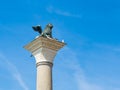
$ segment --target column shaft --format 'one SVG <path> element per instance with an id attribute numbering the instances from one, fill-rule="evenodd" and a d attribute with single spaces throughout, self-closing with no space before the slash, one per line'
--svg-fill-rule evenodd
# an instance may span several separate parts
<path id="1" fill-rule="evenodd" d="M 37 89 L 35 90 L 52 90 L 52 63 L 47 62 L 43 62 L 41 63 L 37 63 Z"/>

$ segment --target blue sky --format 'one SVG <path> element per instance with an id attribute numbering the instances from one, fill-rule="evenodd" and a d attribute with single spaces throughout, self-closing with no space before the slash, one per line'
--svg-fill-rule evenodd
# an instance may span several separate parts
<path id="1" fill-rule="evenodd" d="M 0 90 L 35 90 L 36 86 L 36 69 L 34 57 L 30 57 L 31 54 L 22 47 L 34 39 L 38 34 L 33 31 L 31 26 L 40 24 L 44 28 L 46 24 L 51 23 L 54 25 L 53 32 L 53 37 L 57 38 L 60 40 L 64 39 L 67 44 L 64 48 L 60 50 L 55 58 L 54 62 L 53 73 L 53 89 L 56 90 L 120 90 L 120 41 L 119 43 L 120 37 L 120 0 L 72 0 L 68 1 L 62 0 L 58 1 L 52 0 L 51 1 L 45 0 L 1 0 L 0 3 L 0 63 Z"/>

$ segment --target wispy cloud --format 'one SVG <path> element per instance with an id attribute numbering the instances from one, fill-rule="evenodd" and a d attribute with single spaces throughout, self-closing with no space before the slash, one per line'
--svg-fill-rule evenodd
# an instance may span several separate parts
<path id="1" fill-rule="evenodd" d="M 22 88 L 24 89 L 22 90 L 29 90 L 28 86 L 26 85 L 21 75 L 16 66 L 12 63 L 1 53 L 0 54 L 0 59 L 6 64 L 7 68 L 13 77 L 18 83 L 21 87 Z"/>
<path id="2" fill-rule="evenodd" d="M 91 83 L 87 81 L 85 75 L 79 71 L 78 70 L 75 74 L 75 78 L 77 82 L 79 90 L 105 90 L 102 88 L 103 87 L 94 83 Z"/>
<path id="3" fill-rule="evenodd" d="M 51 13 L 64 16 L 77 18 L 81 18 L 83 17 L 79 14 L 74 14 L 67 11 L 63 11 L 59 9 L 57 9 L 51 6 L 47 7 L 46 10 L 50 13 Z"/>
<path id="4" fill-rule="evenodd" d="M 26 85 L 21 76 L 20 73 L 16 73 L 15 75 L 14 73 L 14 78 L 17 80 L 21 87 L 25 90 L 29 90 L 29 89 Z"/>
<path id="5" fill-rule="evenodd" d="M 79 61 L 78 56 L 77 58 L 77 53 L 76 53 L 70 49 L 71 48 L 66 47 L 63 52 L 65 52 L 63 54 L 65 55 L 66 52 L 68 55 L 66 56 L 70 55 L 68 56 L 70 57 L 66 57 L 65 62 L 65 67 L 67 65 L 68 68 L 74 71 L 74 78 L 77 83 L 78 89 L 79 90 L 104 90 L 102 86 L 95 84 L 97 83 L 92 83 L 87 81 L 87 77 L 85 76 L 84 71 L 81 67 L 78 61 Z M 61 60 L 62 58 L 64 62 L 64 58 L 61 57 Z M 69 61 L 72 60 L 74 61 Z"/>
<path id="6" fill-rule="evenodd" d="M 95 47 L 104 49 L 109 50 L 116 52 L 120 52 L 120 46 L 115 45 L 117 46 L 105 44 L 99 43 L 93 43 L 94 48 Z"/>
<path id="7" fill-rule="evenodd" d="M 61 57 L 58 58 L 62 61 L 62 66 L 64 66 L 64 68 L 68 68 L 69 69 L 65 71 L 71 71 L 74 76 L 75 77 L 67 76 L 75 80 L 77 84 L 78 88 L 77 90 L 118 90 L 120 89 L 119 84 L 119 79 L 120 78 L 116 79 L 117 77 L 114 76 L 118 76 L 119 78 L 119 73 L 116 71 L 118 71 L 120 55 L 119 54 L 120 50 L 120 46 L 118 45 L 111 45 L 109 44 L 107 45 L 103 43 L 98 43 L 94 42 L 88 38 L 82 37 L 81 38 L 80 43 L 74 43 L 77 47 L 68 48 L 70 47 L 65 47 L 61 53 L 60 54 Z M 84 62 L 82 60 L 85 60 L 86 65 L 81 65 L 80 61 Z M 95 77 L 93 77 L 89 76 L 90 72 L 91 71 L 92 71 L 91 73 L 93 73 Z M 113 74 L 115 75 L 111 76 L 113 75 L 109 75 L 112 71 L 110 70 L 117 70 L 112 73 Z M 86 67 L 88 71 L 89 70 L 90 70 L 89 73 L 88 72 L 86 76 Z M 71 36 L 73 36 L 76 37 L 75 34 Z M 66 82 L 69 81 L 71 80 L 66 80 Z M 79 36 L 78 36 L 79 39 L 81 37 Z M 65 35 L 61 35 L 59 36 L 63 36 Z M 85 68 L 81 67 L 84 66 Z M 118 63 L 117 65 L 115 64 Z M 98 71 L 101 70 L 100 72 Z M 107 73 L 102 73 L 105 72 Z M 68 44 L 67 46 L 69 46 Z M 73 49 L 75 48 L 75 50 Z M 91 66 L 92 65 L 94 66 Z M 102 67 L 99 67 L 100 66 Z M 95 70 L 92 70 L 93 69 Z M 93 72 L 94 71 L 96 72 Z"/>
<path id="8" fill-rule="evenodd" d="M 98 82 L 100 81 L 97 82 L 93 80 L 97 79 L 95 78 L 92 79 L 93 81 L 88 80 L 91 78 L 89 77 L 87 77 L 84 72 L 85 72 L 83 68 L 81 68 L 80 62 L 78 56 L 78 54 L 72 50 L 70 48 L 66 47 L 63 52 L 61 56 L 68 56 L 70 57 L 64 57 L 66 58 L 62 57 L 61 58 L 61 59 L 64 65 L 65 62 L 65 65 L 64 66 L 72 70 L 73 70 L 74 74 L 74 80 L 77 82 L 78 90 L 118 90 L 120 87 L 105 85 L 103 87 L 103 85 Z M 66 54 L 67 52 L 67 55 Z M 104 84 L 104 81 L 103 82 Z"/>

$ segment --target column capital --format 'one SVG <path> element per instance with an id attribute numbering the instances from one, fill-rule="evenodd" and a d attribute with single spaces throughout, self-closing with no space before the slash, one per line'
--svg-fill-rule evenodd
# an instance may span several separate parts
<path id="1" fill-rule="evenodd" d="M 34 57 L 35 57 L 36 63 L 36 64 L 40 62 L 45 62 L 43 61 L 47 62 L 45 61 L 52 63 L 55 56 L 58 50 L 62 48 L 65 44 L 65 43 L 58 41 L 54 39 L 52 39 L 41 37 L 39 37 L 37 38 L 25 46 L 23 47 L 26 49 L 31 52 Z"/>
<path id="2" fill-rule="evenodd" d="M 65 45 L 65 43 L 61 42 L 51 38 L 52 39 L 46 38 L 40 36 L 34 40 L 33 41 L 29 43 L 25 46 L 23 47 L 32 53 L 41 48 L 47 48 L 53 50 L 53 51 L 57 51 Z"/>

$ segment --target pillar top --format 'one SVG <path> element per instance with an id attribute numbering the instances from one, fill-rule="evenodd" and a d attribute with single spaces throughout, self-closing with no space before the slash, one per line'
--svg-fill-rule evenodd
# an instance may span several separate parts
<path id="1" fill-rule="evenodd" d="M 32 41 L 26 45 L 25 44 L 24 48 L 32 53 L 37 50 L 41 48 L 47 48 L 52 50 L 57 51 L 65 45 L 65 43 L 63 42 L 58 41 L 55 39 L 42 37 L 40 36 L 37 38 L 36 38 Z"/>

